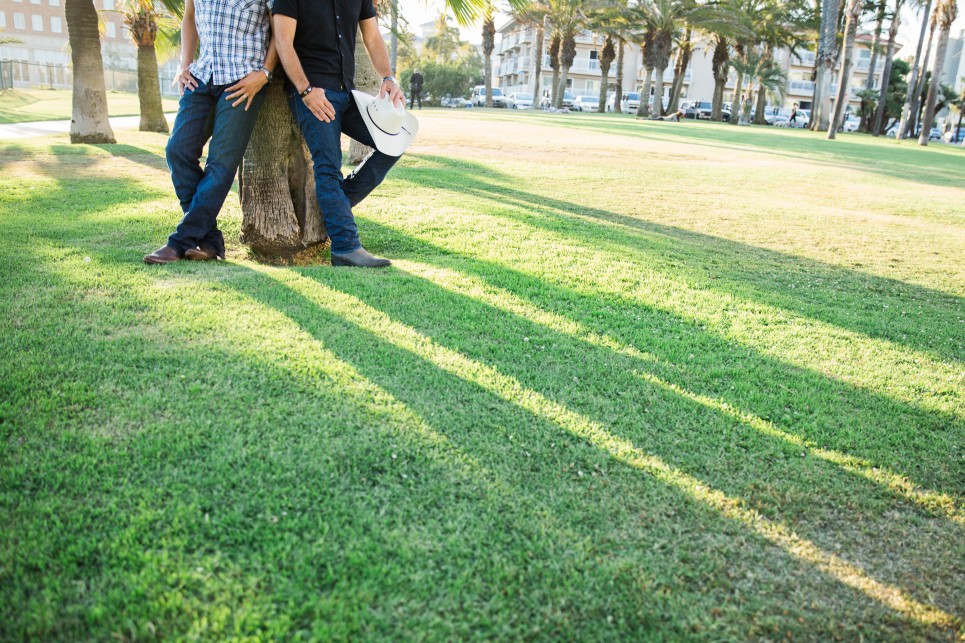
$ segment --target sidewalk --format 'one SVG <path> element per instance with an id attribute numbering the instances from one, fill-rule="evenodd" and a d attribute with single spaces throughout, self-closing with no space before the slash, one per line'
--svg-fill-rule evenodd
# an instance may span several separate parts
<path id="1" fill-rule="evenodd" d="M 70 127 L 70 120 L 58 120 L 54 121 L 42 121 L 7 124 L 0 124 L 0 140 L 11 140 L 31 137 L 44 136 L 61 133 L 69 133 Z M 111 126 L 114 130 L 137 129 L 140 121 L 140 116 L 126 116 L 122 117 L 113 117 L 109 119 Z M 173 124 L 175 113 L 165 113 L 169 124 Z"/>

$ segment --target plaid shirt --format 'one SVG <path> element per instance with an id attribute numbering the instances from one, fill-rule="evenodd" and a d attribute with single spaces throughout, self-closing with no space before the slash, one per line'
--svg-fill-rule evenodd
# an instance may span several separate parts
<path id="1" fill-rule="evenodd" d="M 269 4 L 267 0 L 195 0 L 195 20 L 200 41 L 200 53 L 197 59 L 189 68 L 192 75 L 203 82 L 224 85 L 240 80 L 249 73 L 263 68 L 268 47 L 270 19 Z"/>

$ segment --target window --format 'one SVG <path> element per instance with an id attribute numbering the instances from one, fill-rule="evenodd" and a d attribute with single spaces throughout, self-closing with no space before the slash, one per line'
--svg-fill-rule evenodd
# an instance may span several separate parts
<path id="1" fill-rule="evenodd" d="M 31 25 L 33 31 L 43 31 L 44 29 L 43 17 L 39 15 L 31 15 Z"/>
<path id="2" fill-rule="evenodd" d="M 105 32 L 107 37 L 112 38 L 116 38 L 116 28 L 115 23 L 111 22 L 105 22 Z"/>
<path id="3" fill-rule="evenodd" d="M 115 4 L 114 0 L 104 0 L 103 4 L 105 10 L 112 10 L 115 8 Z"/>
<path id="4" fill-rule="evenodd" d="M 0 12 L 0 29 L 5 29 L 6 27 L 6 17 L 5 12 L 1 11 Z"/>
<path id="5" fill-rule="evenodd" d="M 50 29 L 52 33 L 62 33 L 62 21 L 60 17 L 55 16 L 50 18 Z"/>
<path id="6" fill-rule="evenodd" d="M 121 30 L 121 35 L 124 40 L 130 40 L 131 38 L 131 34 L 130 30 L 126 25 L 122 25 Z"/>
<path id="7" fill-rule="evenodd" d="M 60 0 L 48 0 L 50 6 L 54 6 L 55 7 L 60 6 Z"/>
<path id="8" fill-rule="evenodd" d="M 42 3 L 42 0 L 30 0 L 30 3 L 33 4 L 38 5 Z"/>
<path id="9" fill-rule="evenodd" d="M 597 60 L 598 58 L 598 51 L 596 50 L 591 50 L 589 53 L 589 59 L 592 60 Z"/>
<path id="10" fill-rule="evenodd" d="M 26 29 L 25 15 L 21 13 L 13 13 L 14 23 L 14 27 L 17 29 Z"/>

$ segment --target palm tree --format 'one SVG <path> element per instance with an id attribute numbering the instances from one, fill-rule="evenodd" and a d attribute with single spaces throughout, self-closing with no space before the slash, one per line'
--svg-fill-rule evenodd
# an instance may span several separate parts
<path id="1" fill-rule="evenodd" d="M 655 61 L 655 50 L 654 46 L 655 30 L 649 25 L 647 25 L 640 44 L 645 72 L 645 78 L 639 102 L 637 113 L 637 117 L 649 117 L 650 113 L 650 98 Z"/>
<path id="2" fill-rule="evenodd" d="M 138 50 L 137 58 L 138 62 L 138 94 L 140 110 L 139 130 L 163 133 L 169 133 L 168 125 L 163 112 L 160 89 L 156 45 L 160 25 L 165 22 L 166 16 L 153 0 L 126 0 L 122 8 L 124 21 Z"/>
<path id="3" fill-rule="evenodd" d="M 641 0 L 636 8 L 639 13 L 642 23 L 646 25 L 648 32 L 652 32 L 652 43 L 647 43 L 651 53 L 653 65 L 653 85 L 654 105 L 649 117 L 658 118 L 663 115 L 663 77 L 669 62 L 675 34 L 680 26 L 686 23 L 691 14 L 698 8 L 691 0 Z M 646 92 L 640 99 L 641 106 L 650 99 Z"/>
<path id="4" fill-rule="evenodd" d="M 560 51 L 562 40 L 561 34 L 554 28 L 552 34 L 548 51 L 550 58 L 550 66 L 553 73 L 552 78 L 551 91 L 547 105 L 554 105 L 559 84 L 560 70 Z"/>
<path id="5" fill-rule="evenodd" d="M 846 19 L 844 49 L 838 76 L 837 94 L 832 116 L 829 126 L 827 139 L 835 139 L 837 131 L 841 126 L 844 116 L 845 109 L 850 93 L 850 83 L 852 68 L 857 24 L 861 11 L 861 5 L 859 0 L 848 0 L 846 8 Z"/>
<path id="6" fill-rule="evenodd" d="M 616 57 L 616 51 L 613 33 L 607 33 L 604 40 L 604 44 L 600 56 L 601 82 L 598 102 L 599 102 L 597 111 L 602 114 L 605 110 L 609 85 L 609 71 L 612 64 Z"/>
<path id="7" fill-rule="evenodd" d="M 114 143 L 115 139 L 109 121 L 97 13 L 91 0 L 65 0 L 65 9 L 73 71 L 72 117 L 70 131 L 71 143 L 88 143 L 97 144 Z"/>
<path id="8" fill-rule="evenodd" d="M 915 59 L 913 64 L 906 97 L 902 110 L 901 118 L 897 137 L 899 141 L 909 135 L 910 130 L 908 129 L 912 114 L 916 111 L 918 80 L 922 51 L 928 27 L 932 0 L 925 0 L 923 16 Z M 929 37 L 929 50 L 930 48 L 930 35 Z"/>
<path id="9" fill-rule="evenodd" d="M 884 69 L 882 74 L 881 87 L 872 129 L 873 136 L 879 136 L 881 132 L 886 106 L 892 68 L 894 60 L 895 41 L 900 23 L 900 13 L 904 0 L 895 0 L 895 6 L 892 15 Z"/>
<path id="10" fill-rule="evenodd" d="M 833 68 L 837 55 L 837 38 L 840 4 L 838 0 L 821 0 L 819 36 L 815 65 L 816 75 L 814 93 L 812 101 L 811 130 L 827 129 L 829 122 L 830 96 L 831 78 L 833 74 Z"/>
<path id="11" fill-rule="evenodd" d="M 557 108 L 561 108 L 566 88 L 567 77 L 576 55 L 576 37 L 586 17 L 581 12 L 583 0 L 547 0 L 548 19 L 553 26 L 554 32 L 554 41 L 559 37 L 559 43 L 557 51 L 557 61 L 559 80 L 555 81 L 557 69 L 554 69 L 554 94 L 551 98 L 551 104 Z M 551 54 L 553 49 L 551 42 Z"/>
<path id="12" fill-rule="evenodd" d="M 689 21 L 686 26 L 685 34 L 678 45 L 677 52 L 677 58 L 674 69 L 674 77 L 672 82 L 667 112 L 672 113 L 676 112 L 678 107 L 679 101 L 683 86 L 683 80 L 691 60 L 693 49 L 692 38 L 693 26 Z"/>
<path id="13" fill-rule="evenodd" d="M 541 75 L 543 64 L 543 53 L 548 9 L 546 3 L 539 0 L 535 0 L 524 8 L 513 11 L 513 15 L 520 24 L 528 25 L 534 29 L 535 37 L 533 60 L 534 64 L 533 85 L 533 105 L 537 105 L 540 99 L 541 87 Z"/>
<path id="14" fill-rule="evenodd" d="M 712 59 L 712 70 L 714 81 L 714 90 L 712 102 L 711 120 L 721 121 L 723 117 L 723 96 L 729 74 L 729 45 L 727 37 L 719 33 L 715 33 L 713 37 L 714 45 L 714 51 Z"/>
<path id="15" fill-rule="evenodd" d="M 492 97 L 492 53 L 495 47 L 494 43 L 495 33 L 494 16 L 495 18 L 495 6 L 489 1 L 485 7 L 483 15 L 482 34 L 482 47 L 484 60 L 485 107 L 492 108 L 493 104 Z"/>
<path id="16" fill-rule="evenodd" d="M 936 18 L 939 30 L 939 39 L 936 47 L 935 60 L 931 75 L 932 80 L 925 103 L 924 115 L 921 121 L 921 131 L 918 143 L 922 146 L 927 146 L 931 127 L 935 116 L 942 70 L 948 43 L 950 27 L 957 17 L 957 0 L 940 0 L 936 8 Z"/>

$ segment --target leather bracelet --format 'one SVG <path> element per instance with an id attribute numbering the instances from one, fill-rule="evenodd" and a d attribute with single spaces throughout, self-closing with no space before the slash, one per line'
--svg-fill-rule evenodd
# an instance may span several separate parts
<path id="1" fill-rule="evenodd" d="M 303 98 L 306 96 L 314 89 L 312 85 L 309 84 L 305 90 L 299 93 L 299 96 Z"/>

